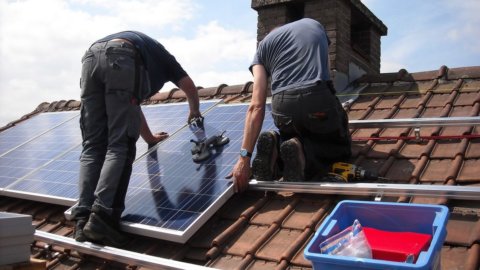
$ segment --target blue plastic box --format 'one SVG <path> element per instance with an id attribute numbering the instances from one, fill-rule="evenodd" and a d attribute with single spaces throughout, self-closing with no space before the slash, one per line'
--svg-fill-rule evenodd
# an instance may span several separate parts
<path id="1" fill-rule="evenodd" d="M 327 216 L 305 249 L 304 254 L 305 258 L 311 261 L 315 270 L 372 269 L 419 269 L 423 270 L 430 269 L 440 269 L 440 259 L 441 249 L 446 236 L 446 225 L 449 215 L 449 211 L 447 207 L 439 205 L 373 202 L 365 201 L 350 201 L 346 200 L 339 203 L 328 217 Z M 393 232 L 413 232 L 426 234 L 430 234 L 432 238 L 430 245 L 427 251 L 422 251 L 415 263 L 409 263 L 372 259 L 365 259 L 352 257 L 321 254 L 319 246 L 323 241 L 352 225 L 355 219 L 359 220 L 362 226 Z"/>

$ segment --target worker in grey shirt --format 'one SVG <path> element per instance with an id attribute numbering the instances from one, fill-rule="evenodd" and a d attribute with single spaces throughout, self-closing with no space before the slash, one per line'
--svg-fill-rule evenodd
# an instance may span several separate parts
<path id="1" fill-rule="evenodd" d="M 195 84 L 174 57 L 157 41 L 142 33 L 133 31 L 126 31 L 107 36 L 93 43 L 82 58 L 80 127 L 82 132 L 83 146 L 80 159 L 79 188 L 79 199 L 77 205 L 71 212 L 76 224 L 74 237 L 78 241 L 88 241 L 114 246 L 124 246 L 129 240 L 119 229 L 119 223 L 124 207 L 124 202 L 136 153 L 135 145 L 140 135 L 151 146 L 168 137 L 166 133 L 152 133 L 140 108 L 140 103 L 158 92 L 167 81 L 173 82 L 186 94 L 190 110 L 187 121 L 190 123 L 193 119 L 203 119 L 199 110 L 199 98 Z"/>
<path id="2" fill-rule="evenodd" d="M 237 190 L 242 191 L 246 189 L 252 172 L 255 180 L 270 181 L 283 175 L 283 181 L 299 181 L 310 180 L 319 174 L 320 165 L 347 159 L 351 154 L 351 139 L 348 128 L 348 117 L 336 96 L 329 74 L 328 51 L 329 40 L 322 25 L 313 19 L 305 18 L 273 29 L 259 44 L 250 68 L 254 78 L 252 99 L 246 115 L 244 134 L 239 158 L 232 172 Z M 260 133 L 264 119 L 269 77 L 271 78 L 272 107 L 272 115 L 279 132 L 271 131 Z M 250 159 L 257 142 L 257 154 L 252 163 Z M 277 174 L 283 170 L 282 175 Z"/>

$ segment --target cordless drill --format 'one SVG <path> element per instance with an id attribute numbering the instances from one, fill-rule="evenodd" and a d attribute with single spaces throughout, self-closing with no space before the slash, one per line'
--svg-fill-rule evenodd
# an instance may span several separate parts
<path id="1" fill-rule="evenodd" d="M 346 182 L 366 181 L 371 180 L 369 181 L 388 180 L 385 178 L 379 177 L 377 173 L 368 171 L 360 167 L 353 164 L 342 162 L 337 162 L 332 165 L 331 170 L 329 176 L 341 181 Z"/>

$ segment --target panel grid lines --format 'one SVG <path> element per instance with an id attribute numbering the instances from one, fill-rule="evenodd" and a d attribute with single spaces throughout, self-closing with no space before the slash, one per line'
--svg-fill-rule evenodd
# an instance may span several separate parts
<path id="1" fill-rule="evenodd" d="M 243 104 L 235 105 L 218 105 L 211 109 L 205 116 L 205 130 L 188 127 L 182 129 L 152 151 L 135 162 L 125 204 L 126 208 L 122 218 L 124 222 L 132 224 L 140 224 L 145 226 L 178 231 L 187 234 L 190 228 L 201 226 L 196 223 L 203 221 L 213 213 L 207 213 L 216 201 L 232 187 L 231 181 L 225 178 L 231 171 L 238 157 L 243 133 L 245 115 L 248 105 Z M 193 162 L 191 149 L 194 144 L 189 140 L 193 139 L 198 141 L 221 133 L 230 139 L 228 144 L 217 149 L 211 149 L 211 158 L 199 164 Z M 273 122 L 269 116 L 270 105 L 264 123 L 264 129 L 273 129 Z M 160 234 L 157 238 L 163 238 Z"/>

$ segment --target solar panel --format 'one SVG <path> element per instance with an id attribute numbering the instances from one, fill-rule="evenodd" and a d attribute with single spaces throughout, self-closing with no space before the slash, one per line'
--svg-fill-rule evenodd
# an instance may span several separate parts
<path id="1" fill-rule="evenodd" d="M 53 131 L 51 131 L 11 153 L 11 155 L 6 155 L 4 159 L 0 158 L 0 167 L 5 164 L 5 177 L 0 171 L 0 180 L 8 177 L 9 185 L 4 191 L 5 195 L 70 206 L 74 204 L 78 198 L 79 159 L 82 148 L 81 143 L 81 134 L 77 118 Z M 188 103 L 181 103 L 144 106 L 142 109 L 153 132 L 158 129 L 172 134 L 185 125 L 188 114 Z M 137 157 L 142 156 L 148 149 L 148 145 L 140 138 L 137 144 Z M 201 102 L 200 109 L 204 111 L 217 104 L 219 100 Z M 17 166 L 10 164 L 23 156 Z M 72 135 L 70 138 L 65 137 L 66 133 Z M 42 152 L 35 151 L 41 147 Z"/>
<path id="2" fill-rule="evenodd" d="M 78 121 L 78 112 L 74 118 L 67 121 L 30 141 L 25 143 L 6 153 L 0 157 L 0 185 L 3 187 L 15 187 L 15 185 L 9 186 L 11 184 L 25 176 L 36 169 L 46 164 L 52 160 L 76 146 L 81 142 L 80 137 L 80 133 Z M 58 119 L 69 115 L 71 119 L 71 114 L 60 117 L 61 114 L 56 114 Z M 43 190 L 34 189 L 37 187 L 32 187 L 37 193 Z"/>
<path id="3" fill-rule="evenodd" d="M 27 175 L 22 179 L 9 186 L 5 191 L 7 195 L 25 198 L 33 200 L 69 206 L 73 205 L 77 201 L 78 197 L 79 158 L 82 148 L 80 144 L 69 151 L 38 169 Z"/>
<path id="4" fill-rule="evenodd" d="M 185 127 L 156 148 L 135 162 L 129 188 L 126 199 L 126 208 L 122 217 L 123 229 L 130 232 L 182 243 L 186 242 L 196 231 L 202 225 L 213 215 L 233 193 L 232 183 L 224 177 L 229 174 L 238 158 L 243 133 L 245 113 L 248 107 L 244 104 L 238 105 L 219 105 L 210 110 L 205 116 L 205 130 Z M 193 163 L 191 149 L 194 144 L 189 140 L 199 140 L 223 133 L 231 141 L 222 147 L 212 149 L 211 156 L 208 160 L 200 163 Z M 270 129 L 274 127 L 269 112 L 265 118 L 264 129 Z"/>
<path id="5" fill-rule="evenodd" d="M 78 112 L 51 112 L 49 113 L 44 113 L 38 114 L 29 119 L 22 122 L 0 133 L 0 156 L 1 156 L 15 148 L 31 140 L 45 132 L 78 115 Z"/>
<path id="6" fill-rule="evenodd" d="M 181 103 L 177 103 L 143 106 L 142 109 L 148 124 L 153 133 L 164 131 L 171 135 L 186 125 L 189 112 L 189 107 L 187 102 L 183 102 Z M 141 137 L 136 144 L 137 150 L 136 159 L 148 151 L 148 145 Z M 202 101 L 200 104 L 200 111 L 204 112 L 221 101 L 219 100 L 212 100 L 210 101 Z"/>

